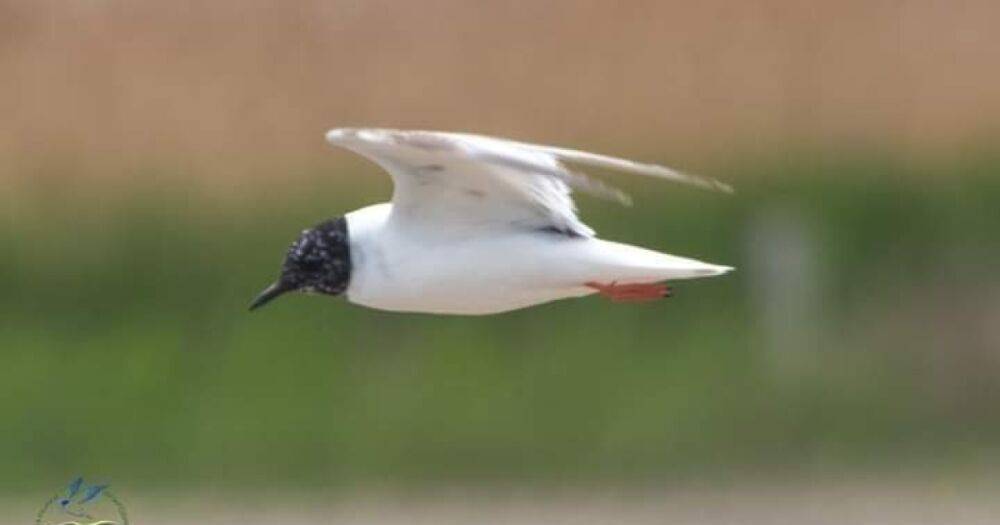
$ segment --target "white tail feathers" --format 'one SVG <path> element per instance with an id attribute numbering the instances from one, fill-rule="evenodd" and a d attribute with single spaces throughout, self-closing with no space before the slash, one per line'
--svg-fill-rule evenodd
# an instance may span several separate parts
<path id="1" fill-rule="evenodd" d="M 589 258 L 599 267 L 600 279 L 594 279 L 603 282 L 617 281 L 622 283 L 635 282 L 652 282 L 709 277 L 721 275 L 733 271 L 732 267 L 708 263 L 688 258 L 671 255 L 635 246 L 595 239 L 591 246 L 593 250 Z"/>

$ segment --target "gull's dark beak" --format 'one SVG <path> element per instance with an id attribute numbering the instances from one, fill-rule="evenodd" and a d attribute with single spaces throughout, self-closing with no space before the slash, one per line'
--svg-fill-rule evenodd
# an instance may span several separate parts
<path id="1" fill-rule="evenodd" d="M 266 304 L 276 298 L 292 290 L 294 288 L 279 280 L 262 291 L 252 302 L 249 307 L 249 311 L 252 311 Z"/>

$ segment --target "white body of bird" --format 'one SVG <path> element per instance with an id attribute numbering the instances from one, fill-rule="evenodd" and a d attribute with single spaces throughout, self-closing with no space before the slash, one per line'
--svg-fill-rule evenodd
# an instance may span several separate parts
<path id="1" fill-rule="evenodd" d="M 392 209 L 391 203 L 381 203 L 346 214 L 351 238 L 352 278 L 346 294 L 350 302 L 382 310 L 454 314 L 493 314 L 562 299 L 593 294 L 596 290 L 583 284 L 589 282 L 632 284 L 705 277 L 726 273 L 730 268 L 591 237 L 571 237 L 550 232 L 507 230 L 490 235 L 414 236 L 404 231 L 396 231 L 389 220 Z"/>

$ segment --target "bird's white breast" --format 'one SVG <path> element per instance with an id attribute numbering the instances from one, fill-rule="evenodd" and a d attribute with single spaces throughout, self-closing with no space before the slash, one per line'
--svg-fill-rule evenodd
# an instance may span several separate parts
<path id="1" fill-rule="evenodd" d="M 505 311 L 562 298 L 590 293 L 578 280 L 557 270 L 565 267 L 558 249 L 568 243 L 585 243 L 587 240 L 512 230 L 504 230 L 491 234 L 456 231 L 433 235 L 397 228 L 389 223 L 391 204 L 378 204 L 347 214 L 352 263 L 352 275 L 346 296 L 353 303 L 385 310 L 438 313 L 485 314 Z"/>
<path id="2" fill-rule="evenodd" d="M 345 295 L 351 302 L 382 310 L 460 314 L 486 314 L 506 311 L 564 298 L 583 296 L 594 292 L 585 282 L 639 283 L 702 277 L 724 273 L 728 268 L 589 237 L 573 237 L 544 231 L 513 228 L 486 229 L 439 226 L 433 230 L 420 229 L 417 225 L 398 224 L 391 216 L 392 205 L 385 202 L 346 214 L 353 272 Z"/>

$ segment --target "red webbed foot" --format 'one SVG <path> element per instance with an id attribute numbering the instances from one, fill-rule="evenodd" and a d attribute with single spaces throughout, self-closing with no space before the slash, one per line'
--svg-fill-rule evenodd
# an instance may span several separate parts
<path id="1" fill-rule="evenodd" d="M 611 284 L 603 284 L 595 282 L 588 282 L 584 285 L 595 290 L 601 295 L 615 302 L 645 302 L 672 296 L 672 292 L 670 287 L 663 283 L 647 283 L 619 284 L 613 281 Z"/>

